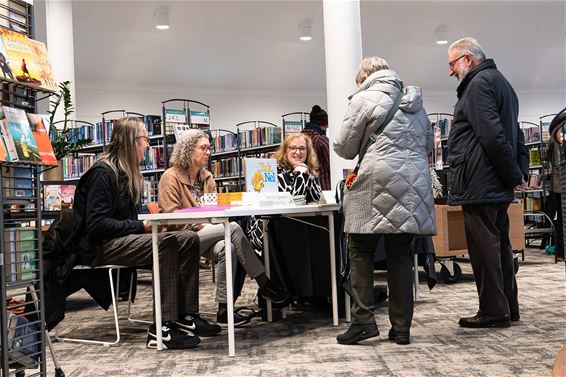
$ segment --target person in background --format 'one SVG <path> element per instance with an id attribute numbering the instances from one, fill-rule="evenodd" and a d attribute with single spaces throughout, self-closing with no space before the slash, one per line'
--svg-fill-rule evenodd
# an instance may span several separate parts
<path id="1" fill-rule="evenodd" d="M 294 133 L 287 136 L 275 154 L 277 162 L 278 188 L 279 192 L 289 192 L 292 196 L 304 195 L 307 203 L 316 202 L 320 199 L 322 192 L 320 184 L 318 180 L 318 163 L 311 139 L 306 134 L 300 133 Z M 262 255 L 263 249 L 263 237 L 261 220 L 252 216 L 247 220 L 246 233 L 258 255 Z"/>
<path id="2" fill-rule="evenodd" d="M 114 126 L 110 142 L 107 149 L 79 180 L 75 193 L 73 212 L 78 234 L 84 235 L 78 240 L 78 253 L 82 263 L 94 266 L 106 265 L 141 266 L 151 265 L 153 260 L 151 226 L 137 219 L 139 204 L 142 193 L 142 177 L 139 170 L 139 164 L 144 160 L 144 153 L 148 146 L 148 135 L 142 120 L 134 117 L 123 117 L 118 120 Z M 194 231 L 186 231 L 159 233 L 159 265 L 161 280 L 162 314 L 164 322 L 161 329 L 156 329 L 155 323 L 148 329 L 147 348 L 157 348 L 157 331 L 162 331 L 164 347 L 168 349 L 194 348 L 200 342 L 199 335 L 206 336 L 216 335 L 221 330 L 219 326 L 210 324 L 198 315 L 198 281 L 199 277 L 198 264 L 198 237 Z"/>
<path id="3" fill-rule="evenodd" d="M 448 140 L 448 163 L 451 169 L 451 175 L 448 205 L 462 205 L 468 251 L 479 297 L 479 309 L 476 315 L 459 319 L 460 327 L 509 327 L 511 321 L 518 321 L 520 317 L 512 249 L 509 238 L 509 221 L 507 210 L 514 197 L 514 188 L 523 189 L 527 187 L 524 177 L 528 175 L 528 167 L 521 166 L 521 134 L 518 121 L 519 103 L 515 92 L 511 85 L 498 70 L 494 61 L 486 58 L 484 51 L 474 38 L 462 38 L 451 45 L 448 50 L 448 74 L 458 80 L 457 95 L 458 100 L 455 106 L 453 121 Z"/>
<path id="4" fill-rule="evenodd" d="M 328 127 L 328 114 L 319 106 L 314 104 L 309 116 L 309 121 L 305 126 L 302 132 L 311 138 L 318 162 L 318 166 L 319 180 L 322 190 L 331 190 L 330 181 L 330 167 L 329 144 L 329 140 L 326 134 Z"/>
<path id="5" fill-rule="evenodd" d="M 210 145 L 208 135 L 201 130 L 188 130 L 180 140 L 175 144 L 171 158 L 172 167 L 166 170 L 159 181 L 158 192 L 158 202 L 160 210 L 165 213 L 173 212 L 185 208 L 199 206 L 205 193 L 217 193 L 216 184 L 211 172 L 206 169 L 210 155 Z M 225 255 L 224 238 L 224 224 L 193 224 L 187 227 L 198 233 L 200 254 L 210 259 L 218 261 L 216 299 L 218 303 L 217 321 L 222 324 L 227 324 L 227 304 Z M 234 272 L 238 260 L 248 275 L 257 282 L 260 288 L 260 293 L 263 297 L 279 304 L 288 298 L 288 293 L 278 287 L 266 276 L 264 266 L 255 254 L 241 227 L 235 222 L 230 222 Z M 250 317 L 244 317 L 234 313 L 234 322 L 236 326 L 240 326 L 250 321 Z M 235 291 L 239 292 L 241 287 L 235 287 Z"/>
<path id="6" fill-rule="evenodd" d="M 418 235 L 434 235 L 436 230 L 433 194 L 427 157 L 433 148 L 433 131 L 423 104 L 421 89 L 413 86 L 403 87 L 403 83 L 397 74 L 389 68 L 388 62 L 379 57 L 370 57 L 361 61 L 356 77 L 357 91 L 350 97 L 344 120 L 333 143 L 333 148 L 338 155 L 347 159 L 354 159 L 374 134 L 375 138 L 362 158 L 357 176 L 350 187 L 344 189 L 343 210 L 345 219 L 344 232 L 348 234 L 348 250 L 351 268 L 352 322 L 348 330 L 337 336 L 337 343 L 349 345 L 379 335 L 374 314 L 373 270 L 374 266 L 374 255 L 379 239 L 383 237 L 387 261 L 387 275 L 389 291 L 389 318 L 392 326 L 387 337 L 400 345 L 410 344 L 410 330 L 413 314 L 412 269 L 413 239 Z M 399 96 L 403 96 L 398 109 L 394 107 Z M 391 110 L 394 114 L 389 123 L 385 123 Z"/>

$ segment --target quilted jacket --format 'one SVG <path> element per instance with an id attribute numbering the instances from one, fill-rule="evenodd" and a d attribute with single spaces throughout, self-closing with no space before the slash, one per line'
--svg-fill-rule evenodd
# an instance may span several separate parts
<path id="1" fill-rule="evenodd" d="M 338 155 L 347 159 L 354 159 L 371 134 L 379 128 L 398 95 L 403 95 L 400 106 L 393 119 L 379 134 L 376 141 L 369 147 L 361 162 L 357 178 L 349 190 L 345 188 L 344 203 L 345 225 L 343 230 L 347 233 L 369 234 L 376 233 L 386 234 L 403 233 L 430 235 L 436 232 L 433 196 L 427 155 L 433 150 L 433 131 L 425 111 L 420 87 L 406 87 L 403 91 L 403 83 L 394 71 L 388 70 L 381 70 L 371 74 L 351 97 L 343 123 L 333 144 L 333 148 Z"/>

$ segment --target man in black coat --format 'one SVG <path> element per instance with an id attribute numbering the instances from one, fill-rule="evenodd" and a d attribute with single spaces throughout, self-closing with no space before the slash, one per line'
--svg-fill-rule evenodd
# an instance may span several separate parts
<path id="1" fill-rule="evenodd" d="M 487 59 L 480 45 L 474 38 L 463 38 L 453 43 L 448 50 L 449 75 L 457 78 L 460 82 L 457 89 L 458 102 L 455 107 L 453 122 L 448 141 L 448 163 L 451 169 L 448 201 L 450 205 L 462 205 L 468 250 L 479 296 L 479 311 L 474 317 L 460 318 L 459 325 L 463 327 L 509 327 L 511 321 L 519 320 L 519 307 L 517 297 L 517 286 L 514 274 L 512 249 L 509 238 L 509 222 L 507 211 L 510 202 L 514 201 L 514 188 L 526 188 L 525 180 L 528 175 L 528 162 L 525 158 L 524 139 L 518 123 L 519 104 L 516 94 L 509 82 L 498 70 L 492 59 Z"/>

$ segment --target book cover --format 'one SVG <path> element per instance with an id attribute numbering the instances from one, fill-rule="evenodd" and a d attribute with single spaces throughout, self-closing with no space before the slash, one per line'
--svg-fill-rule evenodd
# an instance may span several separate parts
<path id="1" fill-rule="evenodd" d="M 6 127 L 7 135 L 4 136 L 13 140 L 19 161 L 40 162 L 41 159 L 38 148 L 32 133 L 26 114 L 23 110 L 3 106 L 2 108 L 6 122 Z"/>
<path id="2" fill-rule="evenodd" d="M 44 124 L 43 118 L 41 115 L 28 113 L 27 115 L 34 139 L 37 145 L 37 146 L 41 160 L 41 164 L 48 165 L 57 165 L 58 163 L 46 128 Z"/>
<path id="3" fill-rule="evenodd" d="M 5 162 L 10 161 L 8 153 L 5 145 L 4 138 L 1 136 L 0 137 L 0 162 Z M 3 121 L 1 120 L 0 120 L 1 123 Z"/>
<path id="4" fill-rule="evenodd" d="M 278 192 L 277 171 L 277 164 L 275 159 L 244 158 L 244 164 L 245 186 L 247 192 Z"/>
<path id="5" fill-rule="evenodd" d="M 17 233 L 16 228 L 8 228 L 4 230 L 4 265 L 6 277 L 6 282 L 14 282 L 17 280 L 18 268 L 18 258 L 16 250 L 16 244 L 17 240 L 16 237 Z"/>
<path id="6" fill-rule="evenodd" d="M 11 170 L 12 181 L 10 184 L 13 191 L 13 195 L 18 197 L 34 198 L 34 191 L 33 187 L 32 174 L 30 169 L 26 167 L 13 167 Z"/>
<path id="7" fill-rule="evenodd" d="M 536 166 L 541 165 L 541 157 L 540 150 L 536 149 L 530 149 L 529 152 L 530 165 L 532 166 Z"/>
<path id="8" fill-rule="evenodd" d="M 8 63 L 17 81 L 40 86 L 48 90 L 57 91 L 57 84 L 54 79 L 51 66 L 45 45 L 41 42 L 32 40 L 25 35 L 6 29 L 2 29 L 1 32 L 7 57 Z"/>
<path id="9" fill-rule="evenodd" d="M 44 211 L 57 211 L 61 210 L 61 185 L 45 184 L 47 185 L 43 185 L 44 196 L 43 200 L 44 204 Z"/>
<path id="10" fill-rule="evenodd" d="M 2 39 L 2 34 L 0 34 L 0 70 L 2 71 L 2 75 L 3 79 L 15 81 L 16 80 L 12 71 L 8 63 L 8 55 L 4 46 L 3 37 Z"/>
<path id="11" fill-rule="evenodd" d="M 20 262 L 20 280 L 22 281 L 35 279 L 37 266 L 37 252 L 35 230 L 33 229 L 25 229 L 23 228 L 19 230 L 19 243 L 18 243 Z"/>
<path id="12" fill-rule="evenodd" d="M 76 187 L 75 185 L 61 185 L 61 205 L 62 209 L 72 209 L 73 204 L 74 200 L 74 196 Z"/>
<path id="13" fill-rule="evenodd" d="M 0 129 L 2 136 L 3 141 L 6 148 L 7 155 L 5 161 L 14 162 L 18 161 L 18 156 L 14 141 L 9 135 L 7 124 L 3 109 L 0 106 Z"/>

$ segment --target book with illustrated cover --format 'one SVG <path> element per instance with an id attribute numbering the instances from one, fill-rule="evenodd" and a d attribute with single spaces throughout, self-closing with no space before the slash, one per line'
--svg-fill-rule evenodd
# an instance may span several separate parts
<path id="1" fill-rule="evenodd" d="M 5 162 L 10 161 L 7 150 L 5 145 L 4 138 L 0 136 L 0 162 Z M 2 122 L 1 119 L 0 122 Z M 1 131 L 0 133 L 1 135 Z"/>
<path id="2" fill-rule="evenodd" d="M 8 131 L 6 119 L 2 107 L 0 107 L 0 129 L 2 136 L 3 141 L 6 148 L 6 161 L 15 162 L 19 160 L 15 144 Z"/>
<path id="3" fill-rule="evenodd" d="M 6 281 L 9 282 L 16 282 L 19 270 L 18 255 L 16 246 L 17 242 L 17 228 L 8 228 L 4 230 L 4 248 L 5 252 L 4 257 L 4 263 L 5 273 L 7 278 Z"/>
<path id="4" fill-rule="evenodd" d="M 62 209 L 72 209 L 72 206 L 74 201 L 74 197 L 76 186 L 74 185 L 62 185 L 60 186 L 61 194 L 61 205 Z"/>
<path id="5" fill-rule="evenodd" d="M 33 229 L 19 228 L 19 240 L 18 244 L 20 261 L 20 280 L 30 280 L 35 279 L 37 266 L 37 252 L 35 230 Z"/>
<path id="6" fill-rule="evenodd" d="M 5 127 L 7 134 L 4 134 L 5 139 L 10 139 L 13 141 L 17 154 L 17 161 L 37 162 L 41 162 L 41 157 L 27 118 L 26 113 L 22 110 L 3 106 L 2 108 L 5 119 Z M 8 151 L 12 158 L 12 153 L 9 146 Z"/>
<path id="7" fill-rule="evenodd" d="M 245 158 L 244 160 L 245 191 L 262 193 L 267 192 L 278 192 L 277 171 L 277 163 L 275 159 Z"/>
<path id="8" fill-rule="evenodd" d="M 40 115 L 36 114 L 32 114 L 28 113 L 27 115 L 32 132 L 34 138 L 38 148 L 39 154 L 41 158 L 41 164 L 48 165 L 57 165 L 58 163 L 46 128 L 44 124 L 44 117 Z"/>
<path id="9" fill-rule="evenodd" d="M 530 149 L 529 152 L 529 161 L 531 166 L 536 166 L 541 165 L 541 157 L 540 150 L 538 149 Z"/>
<path id="10" fill-rule="evenodd" d="M 16 80 L 25 83 L 36 85 L 49 90 L 57 91 L 57 83 L 54 78 L 52 69 L 45 45 L 41 42 L 29 39 L 26 35 L 5 29 L 0 29 L 2 36 L 5 52 L 6 50 L 8 64 Z"/>
<path id="11" fill-rule="evenodd" d="M 45 184 L 43 187 L 43 195 L 44 211 L 57 211 L 61 210 L 61 185 Z"/>
<path id="12" fill-rule="evenodd" d="M 2 72 L 2 78 L 8 80 L 16 81 L 16 80 L 8 62 L 8 55 L 5 49 L 4 44 L 2 37 L 2 34 L 0 34 L 0 69 Z"/>

